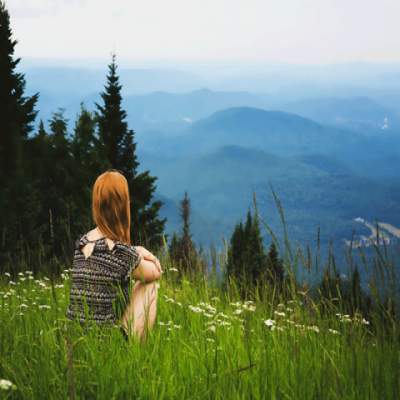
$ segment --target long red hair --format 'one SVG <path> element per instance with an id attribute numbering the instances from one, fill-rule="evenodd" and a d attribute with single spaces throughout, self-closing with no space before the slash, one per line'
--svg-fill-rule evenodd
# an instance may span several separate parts
<path id="1" fill-rule="evenodd" d="M 126 178 L 116 170 L 112 169 L 99 176 L 94 184 L 93 193 L 93 203 L 92 205 L 94 220 L 103 235 L 113 240 L 119 240 L 120 242 L 130 244 L 130 205 L 128 184 Z"/>

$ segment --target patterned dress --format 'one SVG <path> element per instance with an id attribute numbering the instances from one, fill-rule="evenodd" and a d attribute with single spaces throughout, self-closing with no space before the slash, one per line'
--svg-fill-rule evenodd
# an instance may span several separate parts
<path id="1" fill-rule="evenodd" d="M 87 323 L 93 321 L 99 327 L 117 327 L 126 307 L 129 303 L 131 275 L 133 271 L 140 263 L 140 256 L 132 245 L 115 240 L 115 246 L 110 250 L 105 238 L 89 241 L 86 234 L 76 240 L 70 301 L 66 314 L 68 319 L 78 322 L 84 330 Z M 92 254 L 86 259 L 82 249 L 89 242 L 95 242 Z"/>

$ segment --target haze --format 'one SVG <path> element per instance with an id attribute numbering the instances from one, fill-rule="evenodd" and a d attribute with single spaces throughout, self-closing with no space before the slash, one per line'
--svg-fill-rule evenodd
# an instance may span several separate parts
<path id="1" fill-rule="evenodd" d="M 285 63 L 318 64 L 351 61 L 371 61 L 377 63 L 391 63 L 400 61 L 400 48 L 397 42 L 400 32 L 400 26 L 397 18 L 400 13 L 400 3 L 393 0 L 372 1 L 338 0 L 239 0 L 201 1 L 172 0 L 167 2 L 158 0 L 141 0 L 133 2 L 124 0 L 106 1 L 102 0 L 13 0 L 5 3 L 10 12 L 13 37 L 19 41 L 15 55 L 22 58 L 27 57 L 62 59 L 107 59 L 111 51 L 115 50 L 120 61 L 154 61 L 199 62 L 235 60 L 239 62 L 254 63 L 271 61 Z"/>

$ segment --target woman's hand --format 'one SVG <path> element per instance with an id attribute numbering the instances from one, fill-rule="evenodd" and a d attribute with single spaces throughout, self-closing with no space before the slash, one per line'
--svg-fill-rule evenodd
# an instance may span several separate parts
<path id="1" fill-rule="evenodd" d="M 143 247 L 141 246 L 135 246 L 135 248 L 140 257 L 145 260 L 153 262 L 157 268 L 160 273 L 161 271 L 161 265 L 159 261 L 153 254 Z"/>

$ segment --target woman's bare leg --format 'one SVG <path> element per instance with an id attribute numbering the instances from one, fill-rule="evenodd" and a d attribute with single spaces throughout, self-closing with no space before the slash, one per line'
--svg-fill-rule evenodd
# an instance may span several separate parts
<path id="1" fill-rule="evenodd" d="M 137 281 L 132 289 L 131 296 L 131 300 L 121 320 L 123 326 L 127 327 L 126 331 L 131 335 L 139 339 L 144 343 L 146 343 L 146 324 L 148 324 L 149 331 L 153 328 L 156 316 L 156 306 L 158 295 L 158 290 L 155 282 L 144 284 L 140 281 Z"/>

